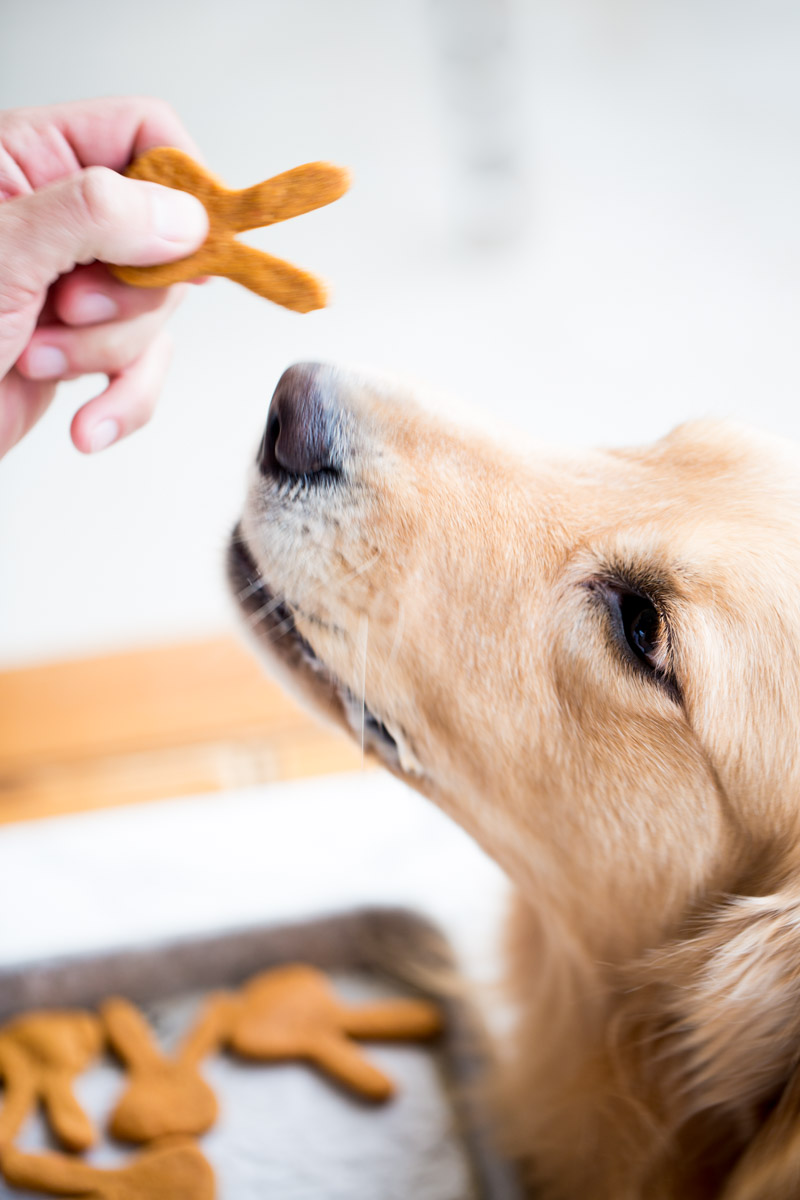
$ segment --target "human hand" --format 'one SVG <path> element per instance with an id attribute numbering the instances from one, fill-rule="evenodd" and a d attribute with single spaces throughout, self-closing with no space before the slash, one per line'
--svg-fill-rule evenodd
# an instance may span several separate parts
<path id="1" fill-rule="evenodd" d="M 197 157 L 197 150 L 176 115 L 162 101 L 139 98 L 111 98 L 0 113 L 0 456 L 16 444 L 45 412 L 60 381 L 96 372 L 108 375 L 108 388 L 79 409 L 71 424 L 74 446 L 86 454 L 103 449 L 148 422 L 168 366 L 170 344 L 163 326 L 185 291 L 185 285 L 161 289 L 137 289 L 115 281 L 99 260 L 146 266 L 185 257 L 202 243 L 209 227 L 206 212 L 198 200 L 185 193 L 119 175 L 132 158 L 157 145 L 174 145 Z"/>

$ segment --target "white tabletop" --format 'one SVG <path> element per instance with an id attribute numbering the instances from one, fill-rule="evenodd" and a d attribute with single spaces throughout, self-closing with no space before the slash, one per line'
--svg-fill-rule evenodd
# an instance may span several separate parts
<path id="1" fill-rule="evenodd" d="M 115 948 L 246 925 L 281 922 L 367 904 L 402 904 L 430 916 L 449 934 L 467 972 L 482 979 L 492 972 L 507 884 L 500 872 L 464 833 L 426 801 L 381 771 L 298 781 L 26 823 L 0 829 L 0 966 L 51 956 Z"/>
<path id="2" fill-rule="evenodd" d="M 477 981 L 493 977 L 497 930 L 507 886 L 498 870 L 459 829 L 426 802 L 383 773 L 372 771 L 46 820 L 0 829 L 0 966 L 22 964 L 44 957 L 109 949 L 266 922 L 277 923 L 367 904 L 402 904 L 430 916 L 448 933 L 467 973 Z M 221 1099 L 222 1117 L 202 1146 L 216 1173 L 221 1200 L 274 1195 L 289 1200 L 369 1200 L 373 1197 L 451 1200 L 472 1195 L 462 1133 L 432 1055 L 423 1047 L 370 1046 L 370 1056 L 398 1082 L 398 1098 L 382 1110 L 344 1102 L 341 1094 L 300 1063 L 268 1071 L 248 1071 L 219 1055 L 204 1068 Z M 103 1060 L 80 1079 L 79 1096 L 101 1129 L 122 1084 L 119 1068 Z M 23 1132 L 22 1145 L 35 1153 L 45 1137 L 41 1120 L 31 1120 Z M 121 1152 L 104 1138 L 90 1157 L 99 1165 L 115 1165 Z"/>

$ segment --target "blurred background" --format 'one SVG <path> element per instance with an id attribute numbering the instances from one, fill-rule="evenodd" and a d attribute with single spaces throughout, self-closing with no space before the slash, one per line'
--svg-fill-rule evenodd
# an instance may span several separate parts
<path id="1" fill-rule="evenodd" d="M 164 400 L 150 429 L 95 460 L 82 459 L 66 440 L 69 421 L 81 398 L 102 387 L 100 378 L 64 386 L 50 415 L 0 468 L 0 662 L 7 665 L 220 631 L 233 620 L 220 571 L 222 547 L 241 500 L 244 468 L 258 439 L 273 386 L 286 364 L 309 357 L 370 364 L 419 377 L 548 439 L 613 445 L 653 439 L 682 419 L 709 413 L 739 417 L 790 435 L 800 433 L 800 154 L 800 8 L 790 0 L 288 0 L 139 0 L 135 6 L 95 0 L 2 0 L 0 50 L 0 105 L 9 107 L 114 93 L 152 93 L 171 101 L 221 178 L 242 187 L 300 162 L 324 157 L 352 168 L 352 192 L 335 206 L 251 236 L 250 240 L 328 278 L 335 292 L 330 309 L 303 317 L 282 311 L 223 280 L 193 294 L 173 325 L 178 345 Z"/>
<path id="2" fill-rule="evenodd" d="M 152 93 L 172 102 L 217 174 L 237 188 L 318 157 L 352 168 L 351 194 L 330 208 L 246 237 L 332 281 L 333 306 L 301 318 L 221 280 L 193 292 L 173 323 L 177 346 L 166 392 L 151 427 L 95 459 L 78 456 L 67 436 L 77 404 L 104 386 L 97 378 L 63 386 L 44 422 L 0 464 L 0 719 L 6 731 L 0 754 L 0 821 L 162 798 L 165 803 L 20 826 L 0 838 L 0 911 L 11 912 L 21 886 L 39 897 L 0 932 L 0 952 L 29 957 L 75 938 L 147 937 L 167 929 L 253 919 L 288 909 L 387 897 L 425 904 L 460 925 L 501 888 L 488 866 L 408 793 L 362 768 L 350 748 L 313 731 L 228 638 L 236 625 L 222 576 L 223 551 L 275 383 L 286 365 L 301 358 L 356 362 L 419 377 L 545 439 L 610 445 L 651 440 L 685 418 L 713 414 L 749 420 L 788 436 L 800 435 L 800 57 L 800 7 L 792 0 L 218 0 L 136 0 L 4 0 L 0 9 L 0 105 L 11 108 L 114 93 Z M 353 769 L 336 784 L 279 784 L 272 807 L 242 786 Z M 451 888 L 446 912 L 439 882 L 446 866 L 454 878 L 482 872 L 485 887 Z M 332 811 L 347 813 L 348 845 L 337 844 Z M 226 801 L 167 798 L 227 787 Z"/>

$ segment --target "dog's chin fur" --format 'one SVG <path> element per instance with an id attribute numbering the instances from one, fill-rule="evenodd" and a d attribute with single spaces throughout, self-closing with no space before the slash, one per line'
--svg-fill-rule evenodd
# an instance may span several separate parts
<path id="1" fill-rule="evenodd" d="M 498 1129 L 542 1198 L 610 1200 L 789 1200 L 800 1184 L 800 894 L 800 671 L 800 455 L 780 441 L 721 423 L 692 423 L 646 449 L 575 454 L 509 449 L 471 427 L 468 432 L 389 384 L 326 368 L 321 377 L 346 417 L 346 455 L 336 480 L 284 482 L 253 470 L 245 510 L 230 545 L 229 576 L 249 626 L 273 668 L 321 714 L 363 739 L 384 763 L 457 819 L 508 872 L 517 894 L 507 940 L 517 1028 L 498 1056 Z M 618 599 L 632 596 L 651 606 L 659 621 L 658 645 L 645 661 L 632 645 Z"/>

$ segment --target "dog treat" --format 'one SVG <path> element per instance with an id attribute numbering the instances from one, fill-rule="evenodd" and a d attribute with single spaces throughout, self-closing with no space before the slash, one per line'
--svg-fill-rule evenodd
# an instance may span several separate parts
<path id="1" fill-rule="evenodd" d="M 259 974 L 244 986 L 236 1003 L 229 1005 L 227 1043 L 234 1052 L 253 1061 L 274 1061 L 298 1059 L 309 1061 L 366 1098 L 379 1101 L 388 1099 L 394 1092 L 394 1083 L 367 1059 L 351 1039 L 410 1040 L 431 1038 L 443 1028 L 440 1013 L 432 1003 L 410 999 L 393 999 L 350 1008 L 338 1000 L 325 974 L 309 966 L 293 965 Z"/>
<path id="2" fill-rule="evenodd" d="M 65 1010 L 35 1013 L 16 1018 L 0 1029 L 0 1071 L 4 1084 L 3 1104 L 0 1110 L 0 1150 L 11 1143 L 38 1099 L 42 1103 L 53 1131 L 68 1149 L 84 1150 L 94 1143 L 95 1133 L 92 1124 L 72 1093 L 73 1080 L 99 1052 L 102 1044 L 102 1032 L 99 1020 L 89 1012 Z"/>
<path id="3" fill-rule="evenodd" d="M 345 170 L 323 161 L 300 166 L 244 190 L 230 190 L 182 151 L 172 147 L 158 147 L 138 157 L 125 172 L 127 176 L 190 192 L 200 200 L 208 212 L 209 232 L 206 240 L 196 252 L 176 262 L 145 267 L 110 265 L 111 272 L 123 282 L 144 287 L 161 287 L 207 275 L 226 276 L 260 295 L 296 312 L 308 312 L 325 306 L 327 299 L 325 287 L 316 277 L 284 261 L 235 240 L 235 233 L 277 223 L 326 205 L 341 197 L 349 188 L 349 175 Z"/>
<path id="4" fill-rule="evenodd" d="M 223 1046 L 250 1060 L 266 1062 L 306 1060 L 369 1100 L 387 1100 L 395 1090 L 392 1081 L 373 1065 L 352 1039 L 408 1040 L 430 1038 L 442 1030 L 441 1015 L 433 1004 L 415 999 L 393 999 L 352 1007 L 338 1000 L 326 976 L 314 967 L 293 965 L 258 974 L 236 993 L 222 992 L 210 996 L 173 1057 L 163 1055 L 142 1012 L 125 999 L 111 998 L 102 1005 L 100 1017 L 77 1010 L 38 1012 L 17 1018 L 0 1029 L 0 1078 L 5 1086 L 0 1114 L 0 1169 L 11 1186 L 84 1200 L 215 1200 L 214 1172 L 196 1145 L 186 1139 L 209 1130 L 217 1115 L 217 1098 L 198 1070 L 202 1059 Z M 24 1154 L 11 1143 L 38 1100 L 43 1104 L 54 1131 L 69 1149 L 86 1149 L 94 1140 L 94 1129 L 72 1093 L 73 1079 L 100 1050 L 105 1038 L 129 1071 L 127 1085 L 109 1120 L 110 1133 L 124 1141 L 157 1143 L 124 1167 L 99 1168 L 63 1154 Z"/>
<path id="5" fill-rule="evenodd" d="M 129 1083 L 110 1117 L 109 1127 L 112 1134 L 121 1140 L 140 1143 L 171 1135 L 198 1135 L 207 1131 L 215 1122 L 218 1112 L 217 1100 L 211 1088 L 199 1073 L 199 1062 L 218 1039 L 218 1022 L 215 1009 L 209 1009 L 181 1046 L 174 1058 L 166 1058 L 156 1046 L 147 1022 L 136 1008 L 125 999 L 115 998 L 107 1001 L 101 1008 L 101 1016 L 111 1046 L 128 1068 Z M 209 1017 L 212 1025 L 209 1037 Z"/>
<path id="6" fill-rule="evenodd" d="M 0 1153 L 4 1146 L 11 1143 L 36 1103 L 37 1099 L 36 1073 L 23 1051 L 10 1039 L 0 1040 L 0 1080 L 3 1084 L 2 1103 L 0 1110 Z"/>
<path id="7" fill-rule="evenodd" d="M 121 1168 L 101 1169 L 79 1160 L 56 1154 L 27 1154 L 10 1147 L 2 1154 L 2 1171 L 7 1181 L 13 1186 L 56 1195 L 72 1196 L 84 1200 L 215 1200 L 215 1181 L 212 1169 L 196 1145 L 184 1140 L 165 1144 L 143 1151 L 135 1161 Z"/>

